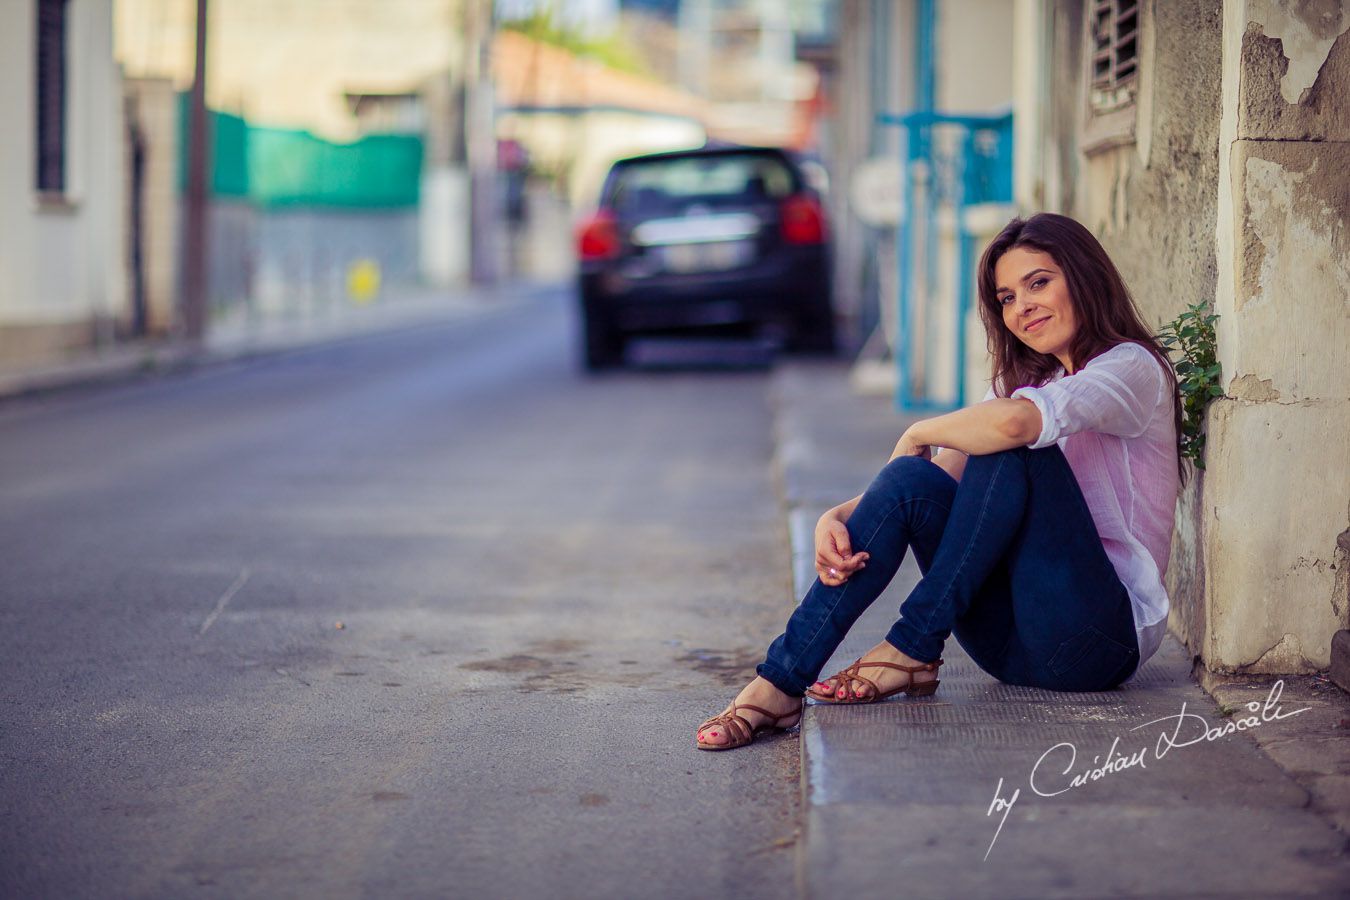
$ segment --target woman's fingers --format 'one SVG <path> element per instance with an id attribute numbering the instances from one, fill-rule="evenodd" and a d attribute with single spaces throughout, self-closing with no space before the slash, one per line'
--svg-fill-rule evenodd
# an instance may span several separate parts
<path id="1" fill-rule="evenodd" d="M 848 554 L 841 554 L 831 540 L 827 538 L 817 543 L 817 562 L 827 566 L 832 566 L 838 568 L 847 566 L 849 558 Z"/>
<path id="2" fill-rule="evenodd" d="M 848 530 L 844 524 L 836 521 L 830 524 L 829 533 L 831 538 L 839 555 L 846 559 L 852 555 L 851 540 Z"/>
<path id="3" fill-rule="evenodd" d="M 847 559 L 841 556 L 830 547 L 818 548 L 816 563 L 818 567 L 823 567 L 846 568 L 848 565 Z"/>
<path id="4" fill-rule="evenodd" d="M 818 570 L 824 570 L 833 569 L 850 574 L 863 566 L 869 558 L 868 553 L 860 553 L 847 557 L 842 557 L 835 553 L 824 551 L 819 551 L 815 562 Z"/>
<path id="5" fill-rule="evenodd" d="M 824 528 L 817 531 L 817 547 L 816 570 L 821 582 L 829 586 L 836 586 L 842 583 L 864 566 L 869 555 L 865 553 L 853 553 L 849 533 L 843 522 L 833 521 L 824 524 Z"/>
<path id="6" fill-rule="evenodd" d="M 841 523 L 818 536 L 817 547 L 817 560 L 828 566 L 839 568 L 855 565 L 858 560 L 868 558 L 866 553 L 852 554 L 848 533 Z"/>
<path id="7" fill-rule="evenodd" d="M 828 586 L 836 586 L 843 583 L 852 575 L 866 566 L 866 554 L 858 554 L 838 565 L 832 565 L 818 557 L 815 568 L 821 581 Z"/>

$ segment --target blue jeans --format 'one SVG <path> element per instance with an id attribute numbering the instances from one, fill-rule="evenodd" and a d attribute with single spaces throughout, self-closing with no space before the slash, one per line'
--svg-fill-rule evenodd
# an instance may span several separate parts
<path id="1" fill-rule="evenodd" d="M 854 552 L 869 552 L 868 565 L 834 588 L 816 580 L 756 671 L 787 694 L 800 697 L 815 680 L 854 622 L 891 581 L 910 547 L 924 576 L 900 607 L 900 615 L 885 639 L 913 659 L 925 662 L 937 660 L 951 633 L 981 669 L 1003 682 L 1066 691 L 1095 691 L 1115 687 L 1135 672 L 1139 656 L 1130 599 L 1104 550 L 1077 481 L 1058 446 L 1035 450 L 1020 448 L 969 458 L 960 483 L 926 458 L 902 457 L 889 462 L 867 489 L 846 524 Z"/>

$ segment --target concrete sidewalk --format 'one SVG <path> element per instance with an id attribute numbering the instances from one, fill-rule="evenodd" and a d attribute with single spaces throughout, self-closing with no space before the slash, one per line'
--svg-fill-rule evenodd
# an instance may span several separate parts
<path id="1" fill-rule="evenodd" d="M 539 293 L 559 290 L 559 284 L 516 282 L 494 288 L 444 289 L 421 289 L 393 292 L 368 305 L 338 305 L 301 312 L 263 316 L 241 314 L 212 322 L 204 344 L 196 348 L 180 340 L 135 341 L 119 343 L 74 354 L 65 359 L 39 365 L 0 367 L 0 400 L 87 384 L 114 382 L 254 356 L 286 352 L 358 336 L 405 329 L 506 309 Z"/>
<path id="2" fill-rule="evenodd" d="M 1275 678 L 1220 681 L 1224 709 L 1194 680 L 1189 655 L 1172 636 L 1127 687 L 1102 693 L 1065 694 L 1004 685 L 980 671 L 952 639 L 944 652 L 943 684 L 934 698 L 851 707 L 811 705 L 802 723 L 802 746 L 806 820 L 799 875 L 804 895 L 811 898 L 980 897 L 1231 897 L 1350 896 L 1350 847 L 1347 843 L 1346 782 L 1350 782 L 1350 701 L 1322 678 L 1287 679 L 1272 700 Z M 813 524 L 823 510 L 861 492 L 880 468 L 906 424 L 886 397 L 859 396 L 849 388 L 846 366 L 827 363 L 786 363 L 774 375 L 776 462 L 792 537 L 795 592 L 801 598 L 814 578 Z M 910 557 L 889 589 L 859 622 L 826 671 L 847 665 L 882 637 L 920 573 Z M 1284 770 L 1260 747 L 1284 747 Z"/>

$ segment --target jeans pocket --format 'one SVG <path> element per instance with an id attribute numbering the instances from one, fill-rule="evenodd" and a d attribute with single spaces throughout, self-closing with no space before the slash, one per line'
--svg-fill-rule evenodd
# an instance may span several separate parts
<path id="1" fill-rule="evenodd" d="M 1132 674 L 1138 662 L 1138 648 L 1121 643 L 1092 625 L 1088 626 L 1078 634 L 1062 643 L 1047 664 L 1057 683 L 1051 687 L 1061 690 L 1084 691 L 1103 690 L 1117 686 Z"/>

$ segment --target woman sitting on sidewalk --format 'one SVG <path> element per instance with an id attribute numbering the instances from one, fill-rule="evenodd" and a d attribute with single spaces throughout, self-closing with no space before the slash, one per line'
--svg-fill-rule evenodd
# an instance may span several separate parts
<path id="1" fill-rule="evenodd" d="M 1177 435 L 1181 412 L 1176 380 L 1167 356 L 1142 321 L 1115 266 L 1090 232 L 1071 218 L 1043 213 L 1011 222 L 983 252 L 978 273 L 980 308 L 993 354 L 993 389 L 978 405 L 913 424 L 900 438 L 890 461 L 862 495 L 824 513 L 816 527 L 816 579 L 752 680 L 725 712 L 699 726 L 696 746 L 713 751 L 748 745 L 758 733 L 797 725 L 804 695 L 825 703 L 867 703 L 897 694 L 924 696 L 935 692 L 943 645 L 951 633 L 982 670 L 1007 683 L 1067 691 L 1097 691 L 1121 685 L 1157 649 L 1165 632 L 1168 600 L 1162 578 L 1167 567 L 1181 467 Z M 824 681 L 815 680 L 851 626 L 891 581 L 910 547 L 924 576 L 900 607 L 900 616 L 883 640 L 855 663 Z"/>

